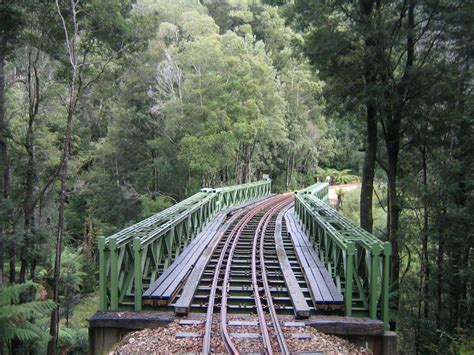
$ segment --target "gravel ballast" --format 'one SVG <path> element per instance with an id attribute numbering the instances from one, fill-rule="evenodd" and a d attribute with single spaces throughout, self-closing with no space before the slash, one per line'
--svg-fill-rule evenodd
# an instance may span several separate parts
<path id="1" fill-rule="evenodd" d="M 110 354 L 140 354 L 177 353 L 201 353 L 202 337 L 204 333 L 204 324 L 181 324 L 179 319 L 166 326 L 153 329 L 146 329 L 129 333 L 115 348 Z M 284 326 L 284 318 L 281 322 L 287 344 L 290 352 L 322 352 L 326 354 L 371 354 L 371 351 L 339 337 L 322 333 L 309 326 L 304 327 Z M 262 352 L 262 340 L 251 337 L 244 337 L 232 337 L 237 347 L 245 352 L 256 353 Z M 214 353 L 225 353 L 225 347 L 220 338 L 218 324 L 219 316 L 215 315 L 213 325 L 213 333 L 211 341 L 211 346 Z M 247 333 L 251 334 L 260 333 L 259 326 L 239 326 L 228 326 L 230 335 L 239 333 L 243 334 Z M 229 315 L 229 321 L 253 322 L 257 320 L 256 316 Z M 271 336 L 274 344 L 274 349 L 278 349 L 278 343 L 275 336 Z M 271 330 L 271 324 L 267 324 Z M 184 337 L 183 334 L 190 334 Z"/>

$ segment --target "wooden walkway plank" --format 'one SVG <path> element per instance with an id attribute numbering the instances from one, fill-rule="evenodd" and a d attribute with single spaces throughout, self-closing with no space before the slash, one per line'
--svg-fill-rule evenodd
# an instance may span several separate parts
<path id="1" fill-rule="evenodd" d="M 238 218 L 239 214 L 236 214 L 223 224 L 216 234 L 217 235 L 209 244 L 200 257 L 193 269 L 183 288 L 183 292 L 174 305 L 175 313 L 180 314 L 187 314 L 190 308 L 201 278 L 210 259 L 213 253 L 223 236 L 226 230 L 233 221 Z"/>
<path id="2" fill-rule="evenodd" d="M 297 224 L 296 220 L 293 217 L 291 227 L 293 233 L 298 240 L 298 245 L 305 246 L 304 250 L 306 257 L 312 259 L 320 270 L 320 273 L 324 280 L 333 298 L 334 302 L 343 302 L 343 297 L 337 288 L 331 276 L 326 268 L 317 255 L 311 243 L 307 237 L 301 233 L 304 233 Z M 289 213 L 294 213 L 294 211 L 290 211 Z"/>
<path id="3" fill-rule="evenodd" d="M 309 253 L 307 248 L 300 248 L 302 257 L 305 257 L 306 261 L 309 266 L 309 270 L 305 270 L 305 272 L 311 272 L 316 280 L 319 289 L 324 303 L 332 303 L 333 299 L 332 295 L 327 285 L 326 281 L 323 277 L 318 266 L 312 257 Z"/>
<path id="4" fill-rule="evenodd" d="M 243 203 L 226 209 L 217 214 L 188 245 L 176 259 L 143 294 L 143 298 L 148 299 L 159 299 L 170 303 L 191 274 L 194 267 L 202 254 L 214 238 L 226 218 L 242 208 L 247 208 L 271 197 L 271 194 L 263 197 L 249 201 Z"/>
<path id="5" fill-rule="evenodd" d="M 296 316 L 307 318 L 310 314 L 310 309 L 289 262 L 288 257 L 284 248 L 282 234 L 282 227 L 283 217 L 289 208 L 289 206 L 280 212 L 275 222 L 275 246 L 278 259 L 291 300 Z"/>
<path id="6" fill-rule="evenodd" d="M 172 281 L 160 295 L 160 299 L 172 300 L 180 288 L 191 272 L 194 266 L 202 253 L 214 238 L 217 232 L 219 227 L 224 220 L 222 217 L 217 223 L 213 223 L 212 227 L 207 231 L 206 236 L 198 243 L 196 248 L 192 250 L 188 259 L 179 263 L 179 266 L 181 270 L 177 275 L 171 275 Z"/>
<path id="7" fill-rule="evenodd" d="M 153 298 L 168 299 L 173 296 L 174 292 L 179 285 L 188 276 L 191 269 L 197 259 L 204 249 L 207 242 L 214 236 L 216 223 L 214 221 L 204 229 L 202 233 L 202 237 L 198 239 L 195 243 L 189 245 L 187 249 L 187 254 L 185 258 L 177 260 L 173 263 L 174 268 L 172 272 L 167 275 L 166 281 L 163 281 L 155 290 L 152 294 Z M 215 221 L 222 221 L 225 216 L 218 216 Z"/>
<path id="8" fill-rule="evenodd" d="M 331 276 L 319 258 L 310 241 L 297 222 L 294 213 L 294 207 L 286 212 L 284 217 L 287 224 L 287 228 L 293 244 L 295 248 L 298 259 L 301 265 L 306 278 L 315 305 L 320 304 L 343 304 L 343 297 L 341 293 L 337 288 Z"/>
<path id="9" fill-rule="evenodd" d="M 160 276 L 148 289 L 142 296 L 146 298 L 156 298 L 164 292 L 176 278 L 176 273 L 180 273 L 183 271 L 180 267 L 189 263 L 191 259 L 197 255 L 196 250 L 203 241 L 209 238 L 216 225 L 222 222 L 225 217 L 225 213 L 220 213 L 209 223 L 204 228 L 190 243 L 180 255 L 176 259 Z"/>

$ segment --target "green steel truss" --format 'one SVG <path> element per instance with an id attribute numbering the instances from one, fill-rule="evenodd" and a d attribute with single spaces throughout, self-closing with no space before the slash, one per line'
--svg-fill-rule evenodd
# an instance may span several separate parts
<path id="1" fill-rule="evenodd" d="M 106 238 L 101 236 L 98 241 L 99 255 L 99 282 L 100 310 L 117 310 L 123 308 L 132 307 L 136 310 L 142 310 L 142 294 L 145 288 L 156 280 L 161 273 L 166 269 L 211 218 L 220 211 L 231 206 L 267 195 L 271 192 L 271 180 L 265 180 L 251 183 L 214 189 L 204 188 L 199 192 L 185 200 L 159 213 Z"/>
<path id="2" fill-rule="evenodd" d="M 328 189 L 328 183 L 318 183 L 296 193 L 295 199 L 295 212 L 319 256 L 334 279 L 338 288 L 344 295 L 346 316 L 359 315 L 382 320 L 388 330 L 389 313 L 389 279 L 391 246 L 390 242 L 383 242 L 361 228 L 353 224 L 346 218 L 322 201 L 327 201 Z"/>
<path id="3" fill-rule="evenodd" d="M 324 202 L 328 203 L 329 189 L 329 184 L 325 183 L 317 183 L 306 188 L 298 191 L 299 195 L 305 194 L 316 197 Z"/>

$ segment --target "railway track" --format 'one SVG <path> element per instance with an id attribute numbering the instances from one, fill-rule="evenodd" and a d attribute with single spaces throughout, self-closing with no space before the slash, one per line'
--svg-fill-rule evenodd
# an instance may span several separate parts
<path id="1" fill-rule="evenodd" d="M 202 353 L 211 353 L 212 324 L 216 308 L 220 307 L 219 333 L 228 352 L 235 354 L 240 353 L 237 345 L 232 338 L 229 330 L 228 317 L 228 309 L 243 299 L 247 301 L 253 300 L 253 305 L 248 306 L 248 311 L 256 312 L 258 317 L 258 325 L 262 347 L 261 351 L 272 355 L 274 350 L 280 353 L 289 354 L 284 335 L 277 314 L 276 306 L 272 295 L 271 278 L 279 274 L 275 251 L 270 246 L 274 245 L 268 238 L 273 238 L 276 217 L 283 208 L 292 202 L 292 195 L 282 195 L 268 200 L 256 206 L 236 220 L 234 224 L 230 225 L 215 251 L 205 275 L 211 276 L 212 280 L 209 290 Z M 240 286 L 240 294 L 236 296 L 231 294 Z M 278 349 L 274 349 L 274 344 L 278 344 Z M 248 284 L 252 285 L 245 289 Z"/>
<path id="2" fill-rule="evenodd" d="M 338 295 L 330 275 L 318 257 L 311 243 L 297 225 L 292 213 L 293 194 L 285 194 L 254 202 L 217 217 L 198 235 L 178 259 L 146 292 L 147 304 L 166 310 L 173 310 L 178 315 L 205 313 L 204 330 L 202 334 L 202 352 L 224 351 L 235 354 L 252 349 L 260 353 L 289 353 L 286 341 L 291 342 L 290 338 L 285 339 L 280 321 L 289 317 L 306 318 L 313 314 L 335 309 L 342 304 L 342 296 Z"/>

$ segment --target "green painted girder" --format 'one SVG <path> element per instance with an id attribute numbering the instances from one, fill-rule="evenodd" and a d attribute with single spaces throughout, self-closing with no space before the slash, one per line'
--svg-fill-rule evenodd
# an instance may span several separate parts
<path id="1" fill-rule="evenodd" d="M 295 201 L 295 211 L 302 226 L 318 252 L 321 260 L 334 278 L 337 286 L 343 291 L 345 302 L 345 311 L 348 316 L 352 315 L 352 309 L 362 307 L 368 317 L 382 319 L 388 329 L 389 313 L 388 315 L 390 263 L 391 247 L 390 243 L 384 242 L 357 226 L 326 204 L 328 189 L 328 183 L 318 183 L 296 193 Z"/>
<path id="2" fill-rule="evenodd" d="M 213 189 L 206 188 L 185 200 L 144 220 L 106 238 L 101 236 L 98 241 L 99 253 L 99 284 L 100 310 L 118 310 L 120 306 L 133 299 L 135 310 L 141 310 L 142 306 L 143 280 L 147 283 L 153 282 L 174 260 L 210 219 L 221 210 L 248 200 L 263 197 L 271 192 L 271 180 L 266 180 L 245 184 Z"/>

